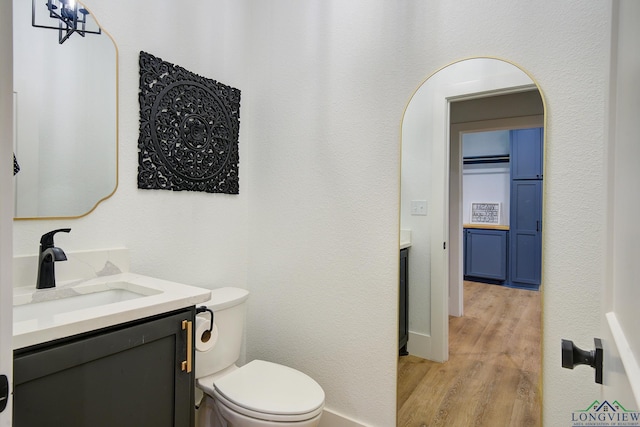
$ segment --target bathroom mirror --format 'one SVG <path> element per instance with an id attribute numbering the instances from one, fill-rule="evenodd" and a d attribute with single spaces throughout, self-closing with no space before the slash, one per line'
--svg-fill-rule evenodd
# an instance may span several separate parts
<path id="1" fill-rule="evenodd" d="M 99 34 L 89 33 L 82 35 L 76 32 L 59 44 L 59 30 L 32 26 L 32 1 L 13 0 L 14 74 L 14 152 L 20 170 L 15 174 L 15 219 L 77 217 L 85 215 L 115 191 L 117 183 L 117 50 L 112 38 L 103 30 Z M 48 17 L 47 1 L 33 1 L 38 24 L 58 27 L 58 20 Z M 99 25 L 90 12 L 87 16 L 86 28 L 98 33 Z"/>
<path id="2" fill-rule="evenodd" d="M 431 362 L 441 367 L 454 366 L 454 359 L 449 357 L 450 322 L 456 317 L 464 318 L 464 310 L 461 305 L 456 313 L 456 303 L 463 304 L 463 229 L 464 225 L 463 182 L 466 178 L 462 150 L 462 137 L 465 133 L 545 127 L 544 105 L 539 88 L 527 73 L 510 62 L 493 58 L 472 58 L 453 63 L 434 72 L 416 90 L 409 100 L 404 113 L 401 128 L 402 159 L 401 170 L 401 229 L 411 232 L 408 267 L 409 355 L 416 359 L 399 359 L 398 399 L 399 422 L 409 414 L 425 411 L 426 402 L 446 402 L 448 389 L 434 391 L 443 384 L 416 378 L 415 372 L 427 372 Z M 474 173 L 501 175 L 509 189 L 509 159 L 506 164 L 495 160 L 491 167 L 475 168 Z M 526 292 L 538 301 L 531 311 L 531 327 L 539 330 L 541 322 L 539 307 L 540 292 L 508 288 L 515 291 Z M 539 335 L 529 346 L 532 372 L 540 369 Z M 410 395 L 419 389 L 430 390 L 431 395 L 422 397 Z M 531 395 L 541 399 L 534 385 L 537 377 L 532 373 Z M 411 209 L 418 201 L 425 206 L 424 214 Z M 494 284 L 486 284 L 485 290 L 508 289 Z M 489 357 L 495 362 L 505 355 L 501 353 Z M 508 213 L 500 226 L 509 227 Z M 468 372 L 458 386 L 472 377 Z M 489 292 L 480 292 L 482 298 L 489 299 Z M 489 202 L 497 201 L 480 198 L 472 201 Z M 420 407 L 412 406 L 412 402 L 422 402 Z M 461 342 L 460 337 L 454 337 L 452 342 Z M 418 367 L 417 371 L 411 371 L 410 365 Z M 540 411 L 538 406 L 527 410 Z M 479 324 L 485 320 L 475 319 Z M 505 210 L 510 205 L 503 203 Z M 452 108 L 463 104 L 463 108 Z"/>

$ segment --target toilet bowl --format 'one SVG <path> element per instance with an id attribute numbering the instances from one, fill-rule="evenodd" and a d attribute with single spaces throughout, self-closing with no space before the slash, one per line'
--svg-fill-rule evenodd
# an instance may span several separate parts
<path id="1" fill-rule="evenodd" d="M 218 339 L 211 350 L 196 353 L 196 387 L 204 393 L 196 414 L 196 427 L 315 427 L 319 424 L 323 409 L 325 396 L 322 387 L 309 376 L 295 369 L 274 363 L 261 360 L 254 360 L 241 367 L 234 365 L 239 356 L 243 330 L 245 301 L 248 297 L 248 291 L 236 288 L 220 288 L 212 291 L 212 299 L 204 304 L 214 312 L 214 320 L 218 333 Z"/>
<path id="2" fill-rule="evenodd" d="M 260 360 L 255 360 L 219 378 L 214 375 L 196 380 L 199 388 L 205 393 L 205 405 L 211 412 L 210 417 L 226 422 L 235 427 L 262 426 L 280 426 L 313 427 L 318 425 L 324 404 L 324 393 L 321 387 L 310 377 L 292 368 Z"/>

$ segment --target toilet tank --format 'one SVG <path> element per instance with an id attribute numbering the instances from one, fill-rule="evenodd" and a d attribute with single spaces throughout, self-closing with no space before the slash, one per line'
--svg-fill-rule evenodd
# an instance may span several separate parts
<path id="1" fill-rule="evenodd" d="M 211 300 L 196 306 L 206 306 L 214 312 L 214 324 L 218 331 L 218 337 L 216 343 L 211 350 L 204 352 L 196 351 L 195 358 L 195 375 L 197 379 L 217 373 L 235 364 L 239 357 L 243 339 L 246 306 L 245 302 L 248 298 L 249 292 L 243 289 L 230 287 L 211 290 Z M 197 318 L 209 321 L 209 314 L 207 312 L 198 314 Z M 200 338 L 196 332 L 196 341 Z"/>

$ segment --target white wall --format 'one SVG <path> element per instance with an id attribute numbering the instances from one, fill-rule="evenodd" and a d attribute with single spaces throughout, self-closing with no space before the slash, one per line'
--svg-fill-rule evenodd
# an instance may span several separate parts
<path id="1" fill-rule="evenodd" d="M 510 169 L 507 163 L 488 165 L 483 164 L 473 165 L 465 165 L 462 179 L 463 197 L 462 202 L 463 224 L 468 224 L 471 220 L 471 204 L 479 202 L 496 202 L 500 203 L 500 216 L 499 223 L 502 225 L 509 225 L 510 201 Z"/>
<path id="2" fill-rule="evenodd" d="M 500 202 L 501 210 L 500 224 L 509 225 L 510 195 L 510 167 L 508 162 L 505 163 L 471 164 L 463 164 L 462 189 L 463 189 L 462 204 L 463 224 L 469 223 L 471 216 L 471 203 L 478 202 Z M 510 150 L 509 130 L 500 130 L 499 131 L 471 132 L 462 134 L 462 158 L 471 156 L 508 155 Z"/>
<path id="3" fill-rule="evenodd" d="M 61 246 L 70 250 L 124 245 L 131 249 L 133 271 L 210 287 L 236 284 L 251 289 L 247 356 L 268 358 L 305 369 L 325 387 L 328 408 L 367 424 L 385 427 L 395 424 L 395 397 L 399 172 L 398 134 L 403 110 L 416 86 L 439 67 L 465 56 L 490 55 L 510 59 L 531 72 L 543 89 L 549 114 L 546 138 L 544 276 L 547 286 L 544 296 L 544 425 L 560 425 L 568 414 L 594 395 L 593 372 L 561 370 L 559 338 L 573 338 L 578 343 L 590 342 L 600 323 L 582 315 L 599 310 L 603 275 L 605 198 L 604 175 L 604 132 L 610 14 L 608 2 L 499 0 L 490 4 L 468 0 L 455 2 L 321 1 L 275 0 L 268 2 L 185 1 L 185 15 L 176 20 L 176 8 L 148 1 L 86 2 L 117 41 L 120 52 L 120 185 L 116 194 L 87 218 L 71 221 L 19 222 L 14 224 L 15 254 L 34 254 L 40 234 L 55 227 L 70 225 L 73 233 L 58 239 Z M 138 112 L 137 99 L 137 57 L 140 49 L 243 90 L 240 138 L 240 196 L 136 190 Z"/>
<path id="4" fill-rule="evenodd" d="M 405 57 L 400 52 L 406 39 L 403 35 L 405 24 L 397 5 L 386 2 L 288 1 L 252 2 L 254 44 L 249 52 L 254 102 L 246 116 L 252 123 L 249 217 L 249 284 L 252 295 L 249 310 L 248 357 L 274 360 L 302 369 L 318 380 L 327 394 L 327 408 L 369 425 L 390 426 L 395 424 L 395 392 L 397 351 L 398 213 L 399 157 L 398 126 L 407 91 L 393 85 Z"/>
<path id="5" fill-rule="evenodd" d="M 510 151 L 510 134 L 508 130 L 495 130 L 491 131 L 473 131 L 462 134 L 462 157 L 498 155 L 509 155 Z"/>

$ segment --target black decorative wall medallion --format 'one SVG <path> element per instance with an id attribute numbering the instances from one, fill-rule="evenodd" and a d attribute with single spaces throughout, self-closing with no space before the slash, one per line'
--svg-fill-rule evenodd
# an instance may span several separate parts
<path id="1" fill-rule="evenodd" d="M 149 189 L 183 190 L 233 194 L 239 194 L 238 164 L 239 160 L 238 149 L 240 90 L 200 76 L 144 52 L 140 52 L 139 64 L 140 86 L 140 116 L 138 188 Z"/>

